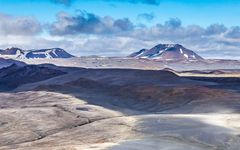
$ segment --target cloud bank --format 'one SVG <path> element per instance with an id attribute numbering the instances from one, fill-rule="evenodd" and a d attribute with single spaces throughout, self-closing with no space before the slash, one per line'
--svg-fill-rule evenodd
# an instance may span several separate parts
<path id="1" fill-rule="evenodd" d="M 80 14 L 73 16 L 63 12 L 57 15 L 57 21 L 50 25 L 49 28 L 51 34 L 54 35 L 68 35 L 89 34 L 110 34 L 128 31 L 133 29 L 134 28 L 133 23 L 129 21 L 130 20 L 126 18 L 113 20 L 115 19 L 112 18 L 107 16 L 102 18 L 94 14 L 85 12 L 81 12 Z"/>
<path id="2" fill-rule="evenodd" d="M 198 25 L 194 25 L 184 26 L 179 18 L 171 18 L 163 22 L 155 24 L 151 26 L 139 26 L 135 24 L 127 18 L 114 18 L 110 16 L 105 16 L 101 17 L 95 14 L 86 12 L 81 12 L 73 15 L 65 12 L 60 12 L 56 17 L 56 22 L 51 22 L 47 25 L 41 25 L 41 23 L 35 19 L 30 17 L 17 17 L 1 13 L 0 14 L 0 39 L 1 41 L 0 48 L 5 48 L 8 46 L 19 46 L 27 49 L 45 47 L 62 47 L 77 55 L 92 55 L 119 56 L 123 56 L 143 48 L 150 48 L 156 44 L 163 43 L 178 43 L 199 53 L 214 54 L 217 56 L 232 57 L 231 53 L 240 56 L 239 46 L 240 46 L 240 26 L 227 27 L 222 24 L 212 24 L 206 27 L 202 27 Z M 140 14 L 144 16 L 150 14 Z"/>

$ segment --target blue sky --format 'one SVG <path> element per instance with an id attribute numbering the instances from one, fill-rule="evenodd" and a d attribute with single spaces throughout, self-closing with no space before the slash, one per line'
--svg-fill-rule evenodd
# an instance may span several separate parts
<path id="1" fill-rule="evenodd" d="M 43 47 L 62 47 L 77 55 L 91 55 L 96 54 L 109 56 L 118 55 L 126 55 L 141 48 L 149 48 L 159 43 L 179 43 L 198 52 L 206 57 L 213 58 L 232 58 L 232 52 L 236 58 L 240 54 L 239 50 L 240 42 L 240 38 L 238 26 L 240 25 L 240 0 L 141 0 L 46 0 L 0 0 L 0 30 L 0 38 L 5 39 L 5 42 L 0 43 L 1 48 L 5 48 L 9 46 L 16 46 L 28 49 Z M 69 29 L 69 24 L 72 25 Z"/>
<path id="2" fill-rule="evenodd" d="M 176 17 L 182 20 L 184 25 L 197 24 L 202 26 L 206 26 L 213 23 L 221 23 L 227 26 L 232 26 L 240 24 L 240 9 L 239 11 L 240 1 L 238 0 L 160 0 L 158 5 L 137 4 L 124 2 L 109 2 L 101 0 L 74 0 L 70 6 L 61 5 L 57 5 L 47 0 L 0 0 L 0 11 L 13 15 L 21 16 L 33 16 L 37 18 L 41 21 L 46 22 L 54 21 L 56 14 L 61 11 L 65 11 L 70 13 L 74 13 L 78 10 L 85 10 L 89 12 L 97 14 L 100 16 L 105 16 L 109 15 L 115 18 L 120 18 L 127 17 L 132 20 L 137 22 L 136 16 L 141 13 L 149 13 L 153 12 L 156 16 L 155 20 L 150 23 L 162 22 L 170 18 L 174 18 Z"/>

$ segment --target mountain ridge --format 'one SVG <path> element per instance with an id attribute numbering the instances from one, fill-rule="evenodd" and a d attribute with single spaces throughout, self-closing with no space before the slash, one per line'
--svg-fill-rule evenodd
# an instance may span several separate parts
<path id="1" fill-rule="evenodd" d="M 57 48 L 41 49 L 25 50 L 15 47 L 11 47 L 13 48 L 8 48 L 4 50 L 0 50 L 0 57 L 6 58 L 10 58 L 14 59 L 18 58 L 19 59 L 28 59 L 45 58 L 67 58 L 76 57 L 63 50 L 65 49 Z"/>

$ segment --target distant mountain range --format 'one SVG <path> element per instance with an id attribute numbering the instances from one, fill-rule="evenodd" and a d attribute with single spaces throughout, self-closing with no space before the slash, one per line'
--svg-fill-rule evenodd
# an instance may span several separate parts
<path id="1" fill-rule="evenodd" d="M 160 44 L 150 49 L 142 49 L 139 51 L 131 54 L 130 57 L 139 58 L 144 58 L 157 60 L 176 61 L 180 61 L 184 60 L 191 61 L 196 61 L 203 60 L 203 58 L 191 50 L 190 50 L 186 48 L 181 45 L 177 44 Z"/>
<path id="2" fill-rule="evenodd" d="M 132 53 L 129 57 L 138 58 L 142 58 L 155 60 L 172 61 L 199 61 L 204 60 L 204 59 L 193 51 L 186 48 L 179 44 L 159 44 L 154 47 L 150 49 L 141 49 L 140 51 Z M 48 58 L 68 58 L 75 57 L 67 52 L 63 49 L 59 48 L 44 49 L 28 50 L 24 50 L 19 48 L 11 47 L 13 48 L 8 48 L 4 50 L 0 50 L 0 57 L 4 58 L 17 59 L 29 59 Z"/>
<path id="3" fill-rule="evenodd" d="M 4 50 L 0 50 L 0 57 L 6 58 L 10 58 L 14 59 L 18 58 L 19 59 L 28 59 L 45 58 L 69 58 L 74 57 L 74 56 L 68 53 L 64 50 L 60 48 L 43 49 L 33 50 L 24 50 L 19 48 L 11 47 L 13 48 L 8 48 Z"/>

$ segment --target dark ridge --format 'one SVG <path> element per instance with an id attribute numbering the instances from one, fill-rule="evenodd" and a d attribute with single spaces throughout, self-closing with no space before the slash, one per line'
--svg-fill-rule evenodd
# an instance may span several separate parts
<path id="1" fill-rule="evenodd" d="M 22 67 L 15 64 L 11 65 L 11 66 L 0 69 L 0 89 L 4 91 L 4 90 L 8 90 L 13 89 L 19 86 L 20 85 L 28 83 L 32 83 L 45 80 L 50 78 L 65 74 L 65 72 L 47 67 L 36 65 L 27 65 Z"/>

